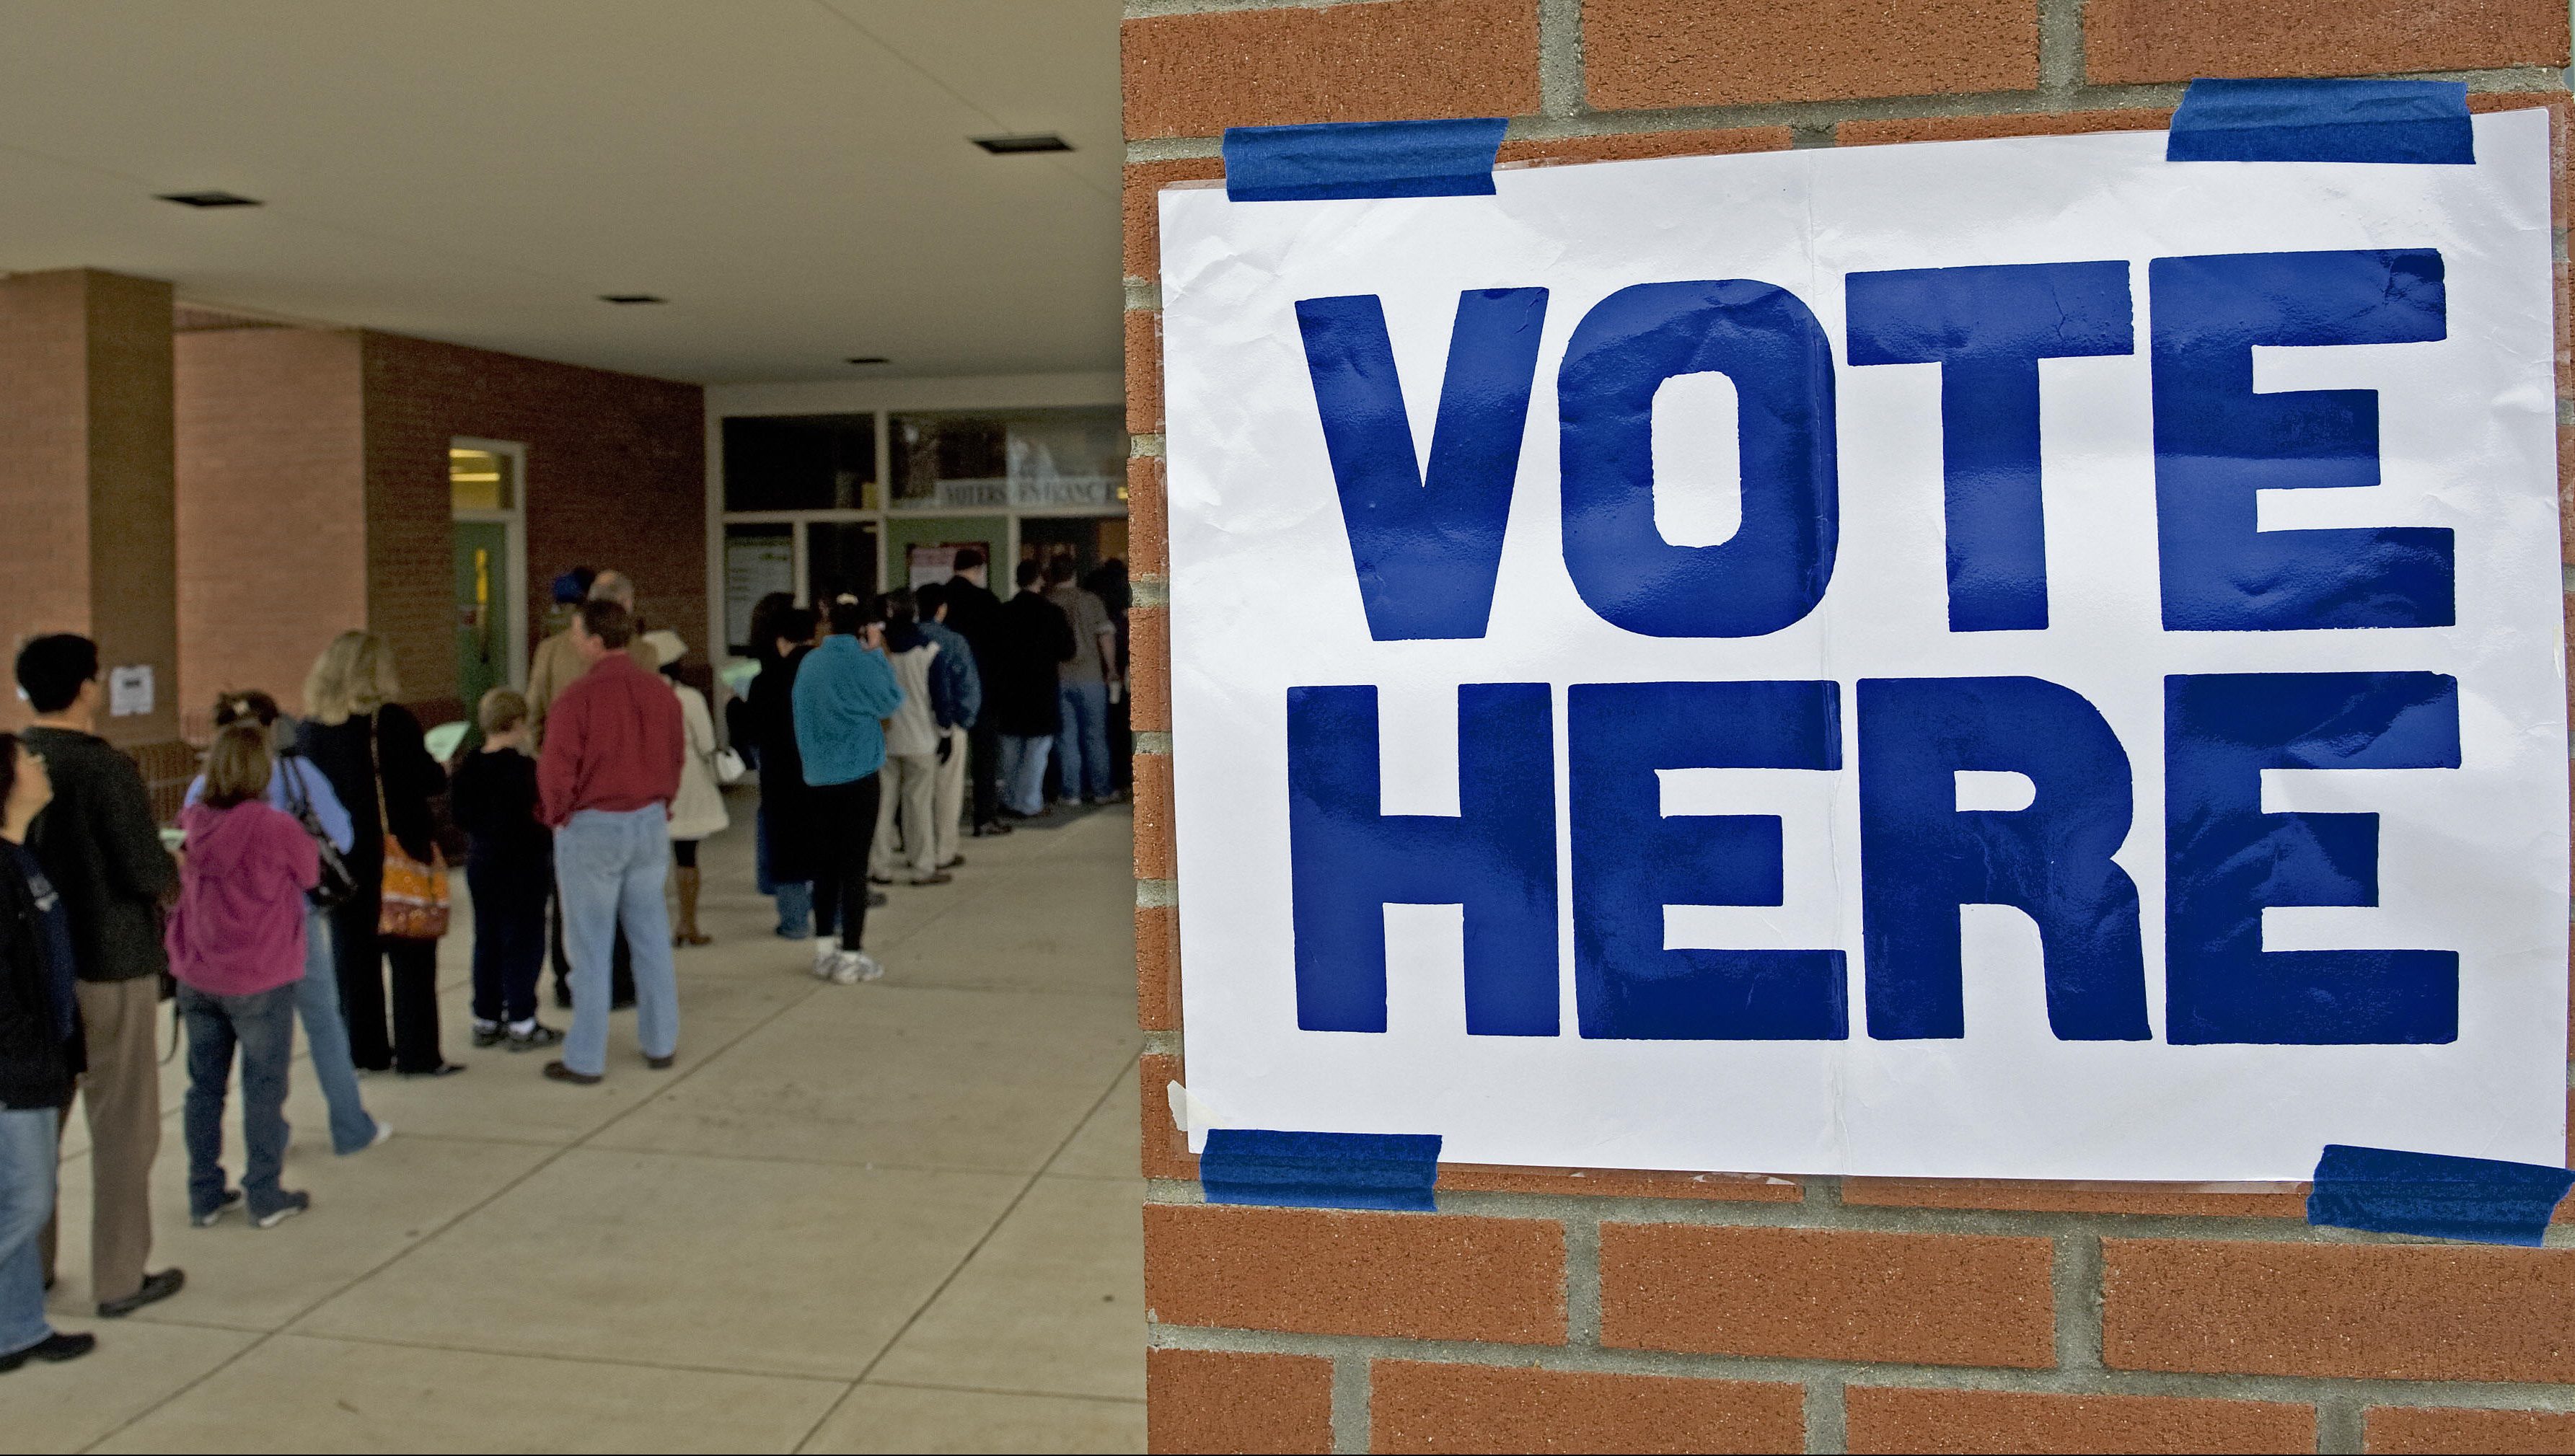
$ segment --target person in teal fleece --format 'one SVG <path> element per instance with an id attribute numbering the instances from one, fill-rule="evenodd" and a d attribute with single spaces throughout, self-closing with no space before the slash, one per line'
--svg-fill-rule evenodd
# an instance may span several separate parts
<path id="1" fill-rule="evenodd" d="M 881 621 L 871 605 L 843 595 L 829 609 L 829 637 L 804 659 L 791 694 L 793 725 L 806 782 L 812 789 L 812 817 L 821 854 L 814 885 L 815 976 L 851 985 L 883 975 L 883 966 L 861 949 L 868 894 L 868 851 L 875 832 L 886 752 L 882 722 L 903 705 L 905 696 L 884 653 Z"/>

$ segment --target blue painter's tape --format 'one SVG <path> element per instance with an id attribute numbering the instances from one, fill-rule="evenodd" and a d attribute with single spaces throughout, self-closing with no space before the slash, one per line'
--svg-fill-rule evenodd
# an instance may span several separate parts
<path id="1" fill-rule="evenodd" d="M 2575 1183 L 2575 1172 L 2564 1168 L 2485 1159 L 2328 1144 L 2317 1166 L 2307 1207 L 2310 1224 L 2537 1247 L 2557 1205 Z"/>
<path id="2" fill-rule="evenodd" d="M 1229 128 L 1223 143 L 1229 197 L 1236 202 L 1489 195 L 1495 192 L 1491 171 L 1506 123 L 1500 118 Z"/>
<path id="3" fill-rule="evenodd" d="M 2473 165 L 2473 133 L 2464 83 L 2408 80 L 2340 79 L 2200 79 L 2192 81 L 2172 122 L 2167 142 L 2167 161 L 2301 161 Z"/>
<path id="4" fill-rule="evenodd" d="M 1437 1135 L 1332 1133 L 1220 1128 L 1210 1129 L 1199 1165 L 1207 1201 L 1219 1203 L 1430 1211 L 1440 1139 Z"/>

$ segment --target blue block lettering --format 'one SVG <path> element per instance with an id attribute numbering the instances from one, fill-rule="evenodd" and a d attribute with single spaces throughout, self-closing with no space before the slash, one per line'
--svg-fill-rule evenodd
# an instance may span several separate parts
<path id="1" fill-rule="evenodd" d="M 2401 250 L 2249 254 L 2155 259 L 2150 263 L 2152 398 L 2163 625 L 2172 632 L 2437 627 L 2454 623 L 2453 536 L 2448 528 L 2373 528 L 2257 532 L 2258 490 L 2370 486 L 2379 483 L 2377 393 L 2369 390 L 2254 392 L 2251 347 L 2385 344 L 2439 340 L 2446 336 L 2444 268 L 2437 251 Z"/>
<path id="2" fill-rule="evenodd" d="M 1294 976 L 1300 1028 L 1381 1033 L 1386 1029 L 1386 959 L 1381 906 L 1388 903 L 1462 904 L 1465 1024 L 1472 1035 L 1555 1035 L 1558 1029 L 1557 889 L 1550 688 L 1543 684 L 1466 685 L 1459 689 L 1460 816 L 1384 815 L 1381 810 L 1376 690 L 1372 687 L 1301 687 L 1288 691 L 1288 742 Z"/>
<path id="3" fill-rule="evenodd" d="M 2456 679 L 2430 672 L 2173 676 L 2166 679 L 2168 1038 L 2172 1043 L 2369 1044 L 2447 1043 L 2456 1039 L 2459 956 L 2442 949 L 2264 951 L 2260 913 L 2265 906 L 2374 905 L 2378 899 L 2378 816 L 2373 813 L 2262 813 L 2259 774 L 2264 768 L 2456 768 L 2461 762 Z"/>
<path id="4" fill-rule="evenodd" d="M 2044 629 L 2048 624 L 2043 514 L 2040 486 L 2039 359 L 2130 354 L 2134 348 L 2126 262 L 2075 262 L 1853 273 L 1846 284 L 1850 364 L 1940 364 L 1949 629 L 1954 632 Z"/>
<path id="5" fill-rule="evenodd" d="M 1369 632 L 1374 640 L 1481 638 L 1488 619 L 1523 433 L 1547 295 L 1543 288 L 1468 291 L 1459 297 L 1425 475 L 1418 462 L 1379 299 L 1373 295 L 1310 299 L 1295 307 Z"/>
<path id="6" fill-rule="evenodd" d="M 1734 280 L 1636 285 L 1615 292 L 1586 314 L 1571 336 L 1559 375 L 1563 554 L 1572 580 L 1585 603 L 1610 624 L 1646 636 L 1741 638 L 1775 633 L 1803 619 L 1821 601 L 1832 572 L 1838 532 L 1833 364 L 1829 342 L 1807 308 L 1792 294 L 1771 284 Z M 1712 547 L 1676 547 L 1664 540 L 1653 522 L 1652 422 L 1655 394 L 1666 379 L 1708 371 L 1728 376 L 1738 392 L 1741 522 L 1733 538 Z"/>
<path id="7" fill-rule="evenodd" d="M 1868 1032 L 1878 1039 L 1964 1036 L 1960 904 L 2004 904 L 2024 909 L 2039 926 L 2048 1021 L 2057 1037 L 2071 1041 L 2150 1038 L 2135 883 L 2111 858 L 2131 828 L 2132 792 L 2128 755 L 2095 707 L 2068 688 L 2033 678 L 1862 680 L 1857 687 L 1863 916 Z M 2032 803 L 2017 811 L 1958 811 L 1955 784 L 1958 770 L 2008 770 L 2025 774 L 2037 789 Z"/>
<path id="8" fill-rule="evenodd" d="M 1784 900 L 1781 822 L 1773 815 L 1663 816 L 1657 769 L 1698 767 L 1830 769 L 1841 763 L 1837 688 L 1830 682 L 1579 684 L 1569 690 L 1568 723 L 1576 992 L 1579 1030 L 1583 1037 L 1633 1039 L 1841 1039 L 1847 1036 L 1845 957 L 1838 949 L 1744 950 L 1663 948 L 1665 904 L 1778 905 Z"/>

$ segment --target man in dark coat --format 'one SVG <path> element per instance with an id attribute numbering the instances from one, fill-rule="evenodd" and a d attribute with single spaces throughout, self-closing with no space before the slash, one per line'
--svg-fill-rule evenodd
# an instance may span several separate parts
<path id="1" fill-rule="evenodd" d="M 1059 668 L 1073 659 L 1077 648 L 1070 618 L 1038 587 L 1043 570 L 1036 561 L 1022 562 L 1017 573 L 1018 593 L 1000 608 L 992 671 L 985 673 L 988 712 L 1002 738 L 1003 809 L 1020 817 L 1037 817 L 1045 812 L 1044 783 L 1047 760 L 1059 724 Z"/>
<path id="2" fill-rule="evenodd" d="M 819 860 L 811 798 L 793 726 L 792 689 L 805 658 L 811 651 L 816 615 L 791 603 L 773 615 L 766 627 L 775 634 L 771 642 L 759 644 L 766 662 L 745 698 L 745 727 L 757 752 L 762 799 L 758 823 L 766 871 L 780 910 L 779 936 L 801 940 L 811 933 L 811 885 Z"/>
<path id="3" fill-rule="evenodd" d="M 960 549 L 955 560 L 955 574 L 946 585 L 947 614 L 942 623 L 965 639 L 971 647 L 980 681 L 991 682 L 1003 630 L 1001 602 L 987 586 L 988 564 L 983 550 L 971 546 Z M 979 715 L 969 731 L 975 836 L 1010 832 L 1000 815 L 1002 733 L 996 713 L 987 711 Z"/>

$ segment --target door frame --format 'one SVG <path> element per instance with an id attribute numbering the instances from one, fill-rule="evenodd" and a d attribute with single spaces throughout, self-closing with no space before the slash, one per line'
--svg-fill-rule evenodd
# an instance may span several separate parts
<path id="1" fill-rule="evenodd" d="M 528 448 L 525 443 L 461 436 L 451 437 L 449 448 L 480 451 L 513 460 L 514 491 L 510 510 L 451 510 L 451 521 L 505 526 L 506 543 L 501 604 L 508 647 L 507 672 L 510 686 L 523 691 L 527 685 L 530 657 L 527 604 L 525 521 L 530 486 L 527 466 Z M 465 705 L 469 717 L 475 706 Z"/>

